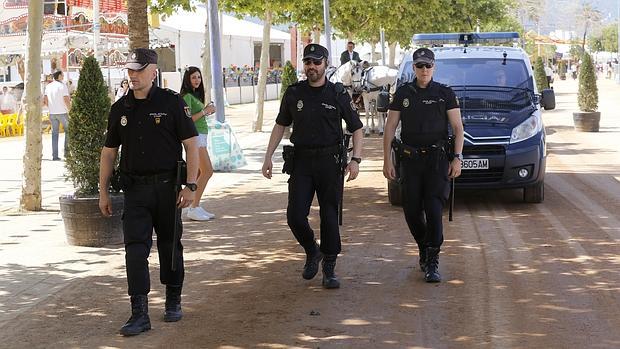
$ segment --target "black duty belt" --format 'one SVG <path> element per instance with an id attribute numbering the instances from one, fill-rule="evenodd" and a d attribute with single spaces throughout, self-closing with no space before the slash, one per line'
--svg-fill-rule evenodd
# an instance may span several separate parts
<path id="1" fill-rule="evenodd" d="M 338 154 L 340 147 L 339 145 L 332 145 L 334 146 L 318 147 L 300 147 L 296 146 L 294 151 L 296 156 L 309 157 L 325 155 Z"/>
<path id="2" fill-rule="evenodd" d="M 430 146 L 414 147 L 403 143 L 399 146 L 401 146 L 401 150 L 400 152 L 402 157 L 408 158 L 412 158 L 416 156 L 423 156 L 432 154 L 438 151 L 444 151 L 444 147 L 443 144 L 435 144 Z"/>
<path id="3" fill-rule="evenodd" d="M 159 174 L 145 175 L 123 174 L 131 178 L 133 184 L 153 184 L 173 182 L 176 180 L 176 171 L 166 171 L 168 172 L 157 173 Z"/>

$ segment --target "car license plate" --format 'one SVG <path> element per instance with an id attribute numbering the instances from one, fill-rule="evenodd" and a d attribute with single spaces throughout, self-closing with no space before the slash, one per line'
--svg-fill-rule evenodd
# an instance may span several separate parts
<path id="1" fill-rule="evenodd" d="M 464 159 L 462 163 L 462 168 L 463 170 L 484 169 L 488 169 L 489 167 L 489 163 L 488 159 Z"/>

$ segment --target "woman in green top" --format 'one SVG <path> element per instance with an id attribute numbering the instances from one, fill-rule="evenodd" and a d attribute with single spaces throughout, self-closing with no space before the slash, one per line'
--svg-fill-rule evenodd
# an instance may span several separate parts
<path id="1" fill-rule="evenodd" d="M 191 220 L 204 221 L 212 219 L 215 215 L 203 209 L 200 205 L 200 200 L 205 189 L 208 181 L 213 174 L 213 169 L 207 149 L 208 133 L 208 125 L 205 117 L 216 112 L 212 102 L 205 106 L 204 101 L 204 86 L 200 69 L 191 65 L 185 71 L 180 93 L 190 110 L 191 116 L 199 133 L 198 140 L 200 165 L 199 166 L 199 175 L 197 181 L 196 199 L 188 210 L 188 216 Z"/>

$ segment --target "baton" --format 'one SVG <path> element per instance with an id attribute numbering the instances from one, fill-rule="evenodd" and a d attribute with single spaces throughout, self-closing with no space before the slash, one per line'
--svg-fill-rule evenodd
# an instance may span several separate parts
<path id="1" fill-rule="evenodd" d="M 183 161 L 179 160 L 177 163 L 177 167 L 176 180 L 174 187 L 175 197 L 174 223 L 172 247 L 171 262 L 171 270 L 175 272 L 177 268 L 176 264 L 177 254 L 177 249 L 179 237 L 179 229 L 181 214 L 181 209 L 177 203 L 181 185 L 182 181 L 181 177 L 182 171 Z"/>
<path id="2" fill-rule="evenodd" d="M 450 222 L 453 221 L 453 214 L 455 187 L 455 179 L 453 176 L 451 183 L 450 199 L 449 208 L 449 220 Z"/>

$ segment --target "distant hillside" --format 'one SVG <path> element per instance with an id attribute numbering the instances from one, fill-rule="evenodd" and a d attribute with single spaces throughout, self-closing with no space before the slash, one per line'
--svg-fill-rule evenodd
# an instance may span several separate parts
<path id="1" fill-rule="evenodd" d="M 575 14 L 583 1 L 569 0 L 546 0 L 546 5 L 542 16 L 541 29 L 541 33 L 547 33 L 556 29 L 581 32 L 583 31 L 583 27 L 575 21 Z M 602 24 L 616 23 L 617 13 L 618 0 L 588 0 L 590 4 L 601 12 Z M 527 25 L 527 29 L 535 29 L 535 25 L 531 23 Z"/>

